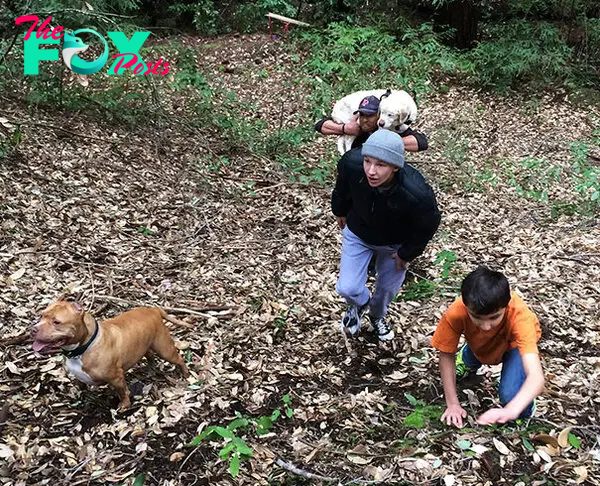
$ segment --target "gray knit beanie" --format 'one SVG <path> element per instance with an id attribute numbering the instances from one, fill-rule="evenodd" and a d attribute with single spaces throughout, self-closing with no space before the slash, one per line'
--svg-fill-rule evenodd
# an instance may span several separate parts
<path id="1" fill-rule="evenodd" d="M 362 146 L 362 157 L 369 156 L 375 158 L 392 165 L 402 168 L 405 162 L 404 153 L 404 144 L 401 136 L 394 132 L 386 129 L 380 129 L 373 133 Z"/>

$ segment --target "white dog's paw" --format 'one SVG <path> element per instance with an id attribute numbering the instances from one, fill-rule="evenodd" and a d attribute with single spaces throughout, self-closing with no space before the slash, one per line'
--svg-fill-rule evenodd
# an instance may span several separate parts
<path id="1" fill-rule="evenodd" d="M 341 155 L 342 155 L 346 152 L 345 147 L 344 141 L 344 137 L 345 136 L 342 135 L 338 136 L 337 145 L 338 150 L 340 154 Z"/>
<path id="2" fill-rule="evenodd" d="M 348 151 L 352 148 L 352 145 L 356 137 L 349 135 L 339 135 L 338 138 L 337 145 L 339 153 L 342 155 Z"/>

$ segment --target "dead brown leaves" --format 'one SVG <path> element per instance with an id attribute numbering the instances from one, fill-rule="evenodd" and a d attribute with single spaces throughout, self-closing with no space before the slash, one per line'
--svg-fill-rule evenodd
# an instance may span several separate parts
<path id="1" fill-rule="evenodd" d="M 342 306 L 334 291 L 341 239 L 329 214 L 329 188 L 288 183 L 288 174 L 274 163 L 238 153 L 215 174 L 199 164 L 203 142 L 177 123 L 135 131 L 95 123 L 74 114 L 67 126 L 100 140 L 59 137 L 57 131 L 28 127 L 17 157 L 0 161 L 1 216 L 0 251 L 0 316 L 3 336 L 21 336 L 35 320 L 37 311 L 63 291 L 73 292 L 99 317 L 110 317 L 128 306 L 100 299 L 101 294 L 133 302 L 204 310 L 211 318 L 187 316 L 196 330 L 173 329 L 180 349 L 191 362 L 192 376 L 187 384 L 162 362 L 156 370 L 143 362 L 127 376 L 133 392 L 133 408 L 124 414 L 115 413 L 112 395 L 106 388 L 80 390 L 64 373 L 61 357 L 37 358 L 26 344 L 0 345 L 0 428 L 0 477 L 5 485 L 36 484 L 132 483 L 137 472 L 148 472 L 148 484 L 266 484 L 292 473 L 274 465 L 279 457 L 303 470 L 340 480 L 409 481 L 424 484 L 487 485 L 497 481 L 527 484 L 598 484 L 599 337 L 600 257 L 597 221 L 574 216 L 550 220 L 548 206 L 520 197 L 506 179 L 481 191 L 466 189 L 466 175 L 483 169 L 505 170 L 490 159 L 503 158 L 509 166 L 530 153 L 568 166 L 569 142 L 589 135 L 588 113 L 561 100 L 543 99 L 535 116 L 511 108 L 520 102 L 457 88 L 445 96 L 428 99 L 421 108 L 421 128 L 431 136 L 431 149 L 408 158 L 433 182 L 444 214 L 439 234 L 412 268 L 431 279 L 439 277 L 436 255 L 445 248 L 458 256 L 453 275 L 464 274 L 482 262 L 501 268 L 539 316 L 543 326 L 542 350 L 548 390 L 538 402 L 539 417 L 552 423 L 534 422 L 496 434 L 479 427 L 465 433 L 430 423 L 422 430 L 403 427 L 401 422 L 413 409 L 404 394 L 442 406 L 436 359 L 427 342 L 451 295 L 394 304 L 390 313 L 399 335 L 394 346 L 375 346 L 362 339 L 346 348 L 337 328 Z M 302 123 L 312 124 L 301 84 L 294 84 L 293 65 L 279 46 L 259 37 L 232 37 L 214 41 L 218 49 L 188 38 L 200 51 L 199 62 L 213 85 L 222 84 L 259 109 L 248 115 L 262 118 L 270 129 Z M 292 398 L 293 418 L 277 420 L 272 433 L 260 438 L 250 430 L 239 433 L 255 451 L 255 457 L 242 465 L 241 479 L 232 481 L 214 443 L 193 450 L 185 446 L 204 426 L 229 424 L 237 412 L 256 418 L 283 408 L 282 396 Z M 484 380 L 460 392 L 471 419 L 495 401 L 496 393 L 489 369 Z M 444 150 L 448 136 L 465 137 L 469 151 L 459 162 Z M 306 150 L 308 164 L 331 151 L 335 141 L 318 139 Z M 16 104 L 0 116 L 20 120 L 28 115 Z M 256 191 L 244 185 L 249 180 L 269 182 Z M 581 441 L 578 448 L 569 442 L 567 428 Z M 224 75 L 218 67 L 226 64 L 235 68 Z M 266 68 L 266 78 L 255 74 Z"/>

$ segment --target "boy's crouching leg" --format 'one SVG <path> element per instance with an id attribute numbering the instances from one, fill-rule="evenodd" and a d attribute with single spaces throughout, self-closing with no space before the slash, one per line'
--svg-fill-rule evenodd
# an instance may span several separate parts
<path id="1" fill-rule="evenodd" d="M 518 348 L 513 348 L 504 355 L 503 360 L 503 364 L 499 386 L 499 397 L 503 407 L 514 398 L 523 385 L 526 379 L 526 375 Z M 531 416 L 535 402 L 531 402 L 523 411 L 519 418 L 526 418 Z"/>

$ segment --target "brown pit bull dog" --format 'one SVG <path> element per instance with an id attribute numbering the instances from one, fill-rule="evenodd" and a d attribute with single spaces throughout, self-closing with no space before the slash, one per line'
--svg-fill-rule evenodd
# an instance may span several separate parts
<path id="1" fill-rule="evenodd" d="M 189 377 L 189 372 L 172 339 L 162 319 L 184 327 L 193 327 L 168 315 L 161 308 L 136 308 L 99 324 L 93 316 L 83 310 L 80 304 L 61 299 L 49 305 L 42 313 L 40 321 L 32 328 L 33 348 L 37 353 L 48 354 L 62 351 L 67 357 L 66 365 L 67 371 L 83 382 L 92 385 L 107 383 L 117 391 L 120 400 L 119 409 L 124 410 L 130 406 L 130 395 L 125 379 L 125 372 L 134 365 L 144 356 L 150 356 L 154 353 L 169 362 L 177 365 L 185 377 Z"/>

